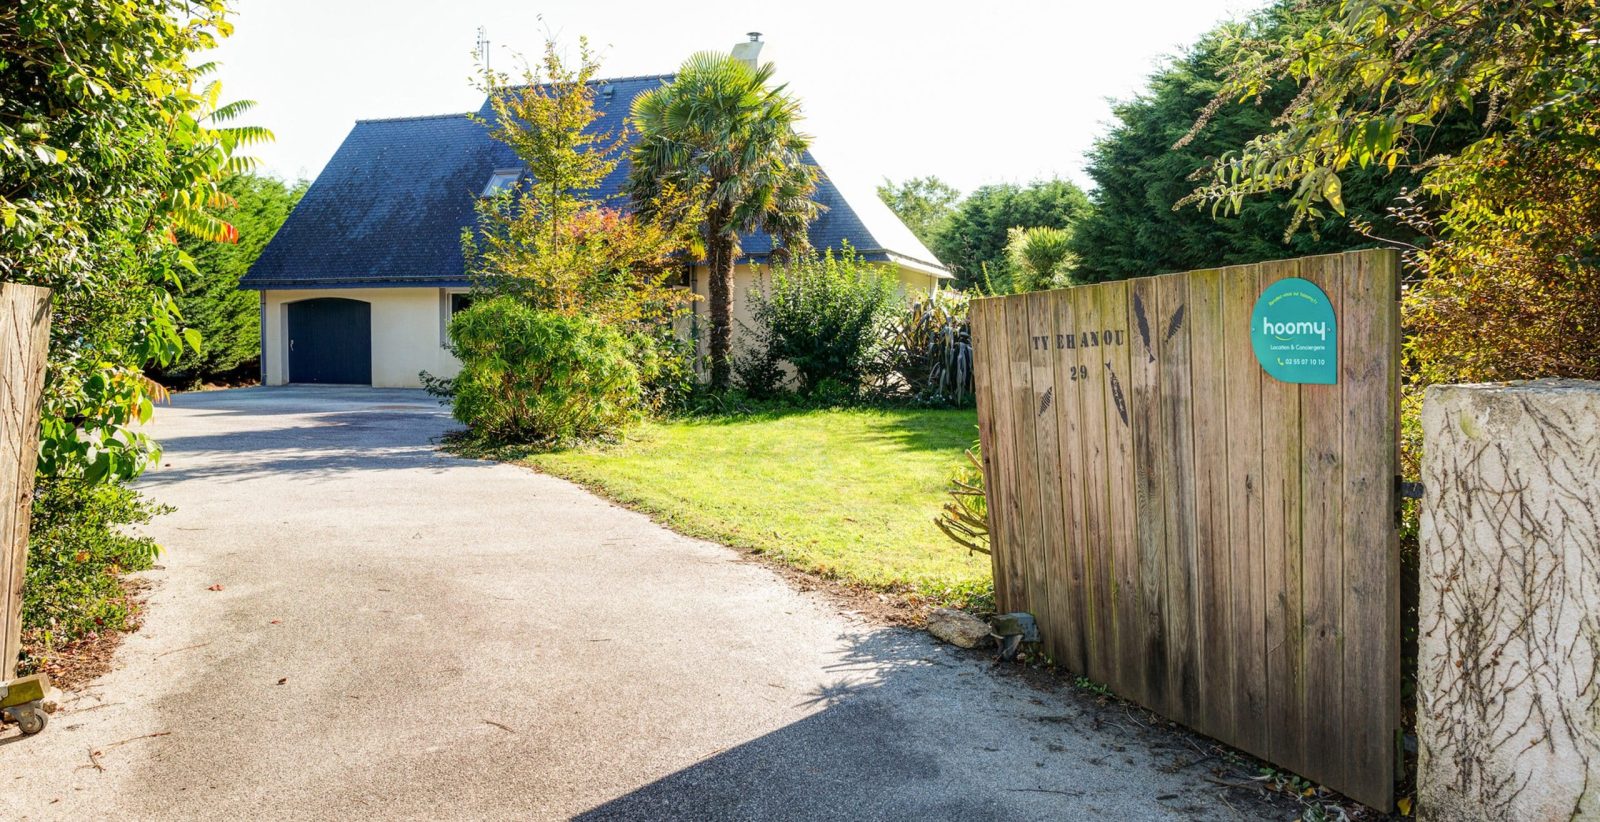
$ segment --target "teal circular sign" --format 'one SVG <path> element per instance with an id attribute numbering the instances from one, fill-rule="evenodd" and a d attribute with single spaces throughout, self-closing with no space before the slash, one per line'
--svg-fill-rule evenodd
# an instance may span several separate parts
<path id="1" fill-rule="evenodd" d="M 1287 278 L 1273 283 L 1264 290 L 1256 302 L 1251 319 L 1251 336 L 1255 357 L 1269 375 L 1285 383 L 1330 384 L 1337 383 L 1337 326 L 1332 306 L 1326 295 L 1316 284 L 1302 278 Z"/>

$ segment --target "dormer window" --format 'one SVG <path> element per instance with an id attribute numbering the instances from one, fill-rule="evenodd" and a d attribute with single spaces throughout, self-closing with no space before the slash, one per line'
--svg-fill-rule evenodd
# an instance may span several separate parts
<path id="1" fill-rule="evenodd" d="M 493 172 L 484 189 L 481 196 L 488 197 L 498 194 L 510 188 L 521 176 L 521 169 L 498 169 Z"/>

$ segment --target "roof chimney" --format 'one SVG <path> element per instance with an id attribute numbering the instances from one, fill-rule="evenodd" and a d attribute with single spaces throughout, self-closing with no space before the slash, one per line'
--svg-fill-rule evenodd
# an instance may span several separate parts
<path id="1" fill-rule="evenodd" d="M 744 63 L 753 69 L 757 67 L 759 55 L 764 45 L 761 39 L 761 32 L 748 32 L 749 41 L 737 43 L 732 50 L 733 58 Z"/>

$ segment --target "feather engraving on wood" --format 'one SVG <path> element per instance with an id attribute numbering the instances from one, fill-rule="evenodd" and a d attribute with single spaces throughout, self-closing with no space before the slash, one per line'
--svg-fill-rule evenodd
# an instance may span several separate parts
<path id="1" fill-rule="evenodd" d="M 1185 309 L 1185 305 L 1180 305 L 1174 313 L 1169 323 L 1169 326 L 1165 336 L 1164 341 L 1170 341 L 1177 332 L 1181 329 L 1183 322 Z"/>

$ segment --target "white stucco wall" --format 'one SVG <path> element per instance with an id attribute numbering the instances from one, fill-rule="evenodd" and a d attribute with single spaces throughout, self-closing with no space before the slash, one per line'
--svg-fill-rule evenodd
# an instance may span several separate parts
<path id="1" fill-rule="evenodd" d="M 1504 385 L 1430 387 L 1424 407 L 1423 507 L 1421 516 L 1418 689 L 1418 815 L 1435 821 L 1600 819 L 1600 382 L 1545 380 Z"/>
<path id="2" fill-rule="evenodd" d="M 369 302 L 372 307 L 372 380 L 375 387 L 421 387 L 420 372 L 424 370 L 437 377 L 452 377 L 459 371 L 459 362 L 444 348 L 445 290 L 437 288 L 354 288 L 265 291 L 263 326 L 264 380 L 268 385 L 283 385 L 293 377 L 287 373 L 288 353 L 286 304 L 301 300 L 317 298 L 344 298 Z"/>
<path id="3" fill-rule="evenodd" d="M 444 346 L 448 291 L 437 288 L 344 288 L 340 289 L 275 290 L 265 292 L 263 327 L 264 382 L 269 385 L 283 385 L 293 378 L 288 372 L 287 303 L 314 298 L 343 298 L 366 301 L 372 305 L 372 380 L 375 387 L 421 387 L 419 373 L 425 371 L 437 377 L 453 377 L 461 366 Z M 740 346 L 742 323 L 751 323 L 750 290 L 765 288 L 770 281 L 770 270 L 764 266 L 739 265 L 735 268 L 734 283 L 735 348 Z M 702 298 L 693 303 L 694 319 L 679 326 L 686 336 L 697 321 L 701 332 L 701 349 L 704 354 L 708 287 L 707 269 L 696 268 L 693 289 Z M 939 278 L 911 268 L 899 268 L 900 291 L 905 295 L 929 293 L 941 286 Z"/>

